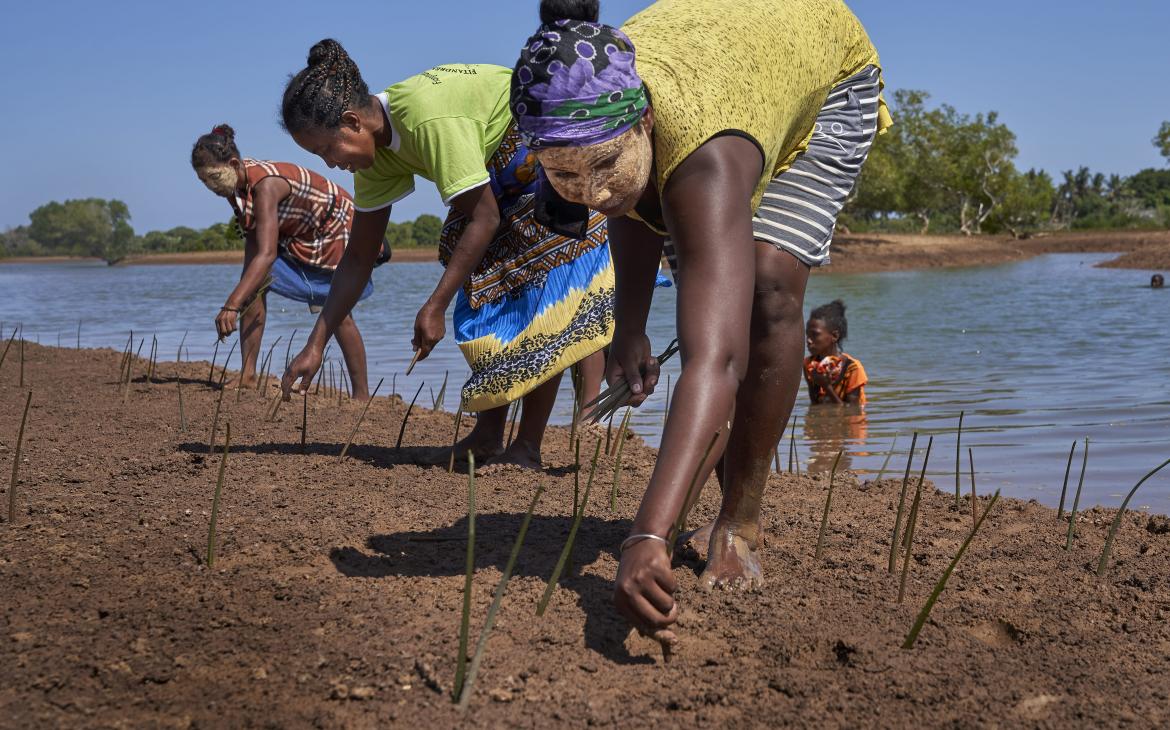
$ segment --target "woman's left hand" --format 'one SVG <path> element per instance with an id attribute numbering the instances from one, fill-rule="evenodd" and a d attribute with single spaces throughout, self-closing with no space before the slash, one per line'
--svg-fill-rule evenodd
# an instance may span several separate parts
<path id="1" fill-rule="evenodd" d="M 238 321 L 239 313 L 237 309 L 233 308 L 229 305 L 225 305 L 220 311 L 215 320 L 218 338 L 220 342 L 237 330 L 238 326 Z"/>
<path id="2" fill-rule="evenodd" d="M 428 301 L 419 311 L 416 317 L 412 344 L 419 353 L 418 359 L 421 360 L 426 358 L 437 343 L 442 340 L 445 335 L 445 311 L 434 306 Z"/>

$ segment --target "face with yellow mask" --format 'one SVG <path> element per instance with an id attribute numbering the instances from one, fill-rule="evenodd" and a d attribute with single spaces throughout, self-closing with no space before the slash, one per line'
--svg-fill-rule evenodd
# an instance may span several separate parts
<path id="1" fill-rule="evenodd" d="M 552 147 L 540 150 L 535 154 L 549 181 L 560 196 L 571 202 L 580 203 L 609 217 L 618 217 L 630 212 L 642 197 L 648 183 L 653 165 L 653 151 L 651 136 L 653 121 L 651 113 L 647 112 L 635 126 L 617 137 L 595 145 Z"/>
<path id="2" fill-rule="evenodd" d="M 243 173 L 243 165 L 238 159 L 234 158 L 225 163 L 208 165 L 196 170 L 197 175 L 202 183 L 213 193 L 222 197 L 231 197 L 242 187 Z"/>

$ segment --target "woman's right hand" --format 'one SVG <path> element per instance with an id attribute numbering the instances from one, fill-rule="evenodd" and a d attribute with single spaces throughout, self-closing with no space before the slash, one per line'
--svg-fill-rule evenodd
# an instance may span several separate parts
<path id="1" fill-rule="evenodd" d="M 664 643 L 673 643 L 674 634 L 667 629 L 678 620 L 678 606 L 673 595 L 678 586 L 671 571 L 671 562 L 663 544 L 659 540 L 644 539 L 630 546 L 622 553 L 615 584 L 614 604 L 618 610 L 635 629 Z"/>
<path id="2" fill-rule="evenodd" d="M 307 343 L 290 363 L 282 378 L 281 385 L 283 400 L 287 401 L 294 390 L 298 393 L 307 392 L 315 375 L 319 371 L 323 357 L 323 349 L 311 343 Z M 293 388 L 299 378 L 301 386 Z"/>
<path id="3" fill-rule="evenodd" d="M 620 380 L 625 379 L 629 385 L 631 394 L 627 404 L 636 407 L 645 401 L 647 397 L 653 393 L 659 378 L 659 364 L 657 358 L 651 353 L 650 340 L 643 332 L 625 335 L 615 334 L 606 367 L 606 379 L 611 386 Z"/>

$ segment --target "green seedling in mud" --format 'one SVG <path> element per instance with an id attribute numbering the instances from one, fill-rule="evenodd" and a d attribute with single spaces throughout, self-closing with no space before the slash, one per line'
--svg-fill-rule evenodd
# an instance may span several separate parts
<path id="1" fill-rule="evenodd" d="M 213 568 L 215 559 L 215 545 L 217 518 L 221 492 L 224 484 L 231 436 L 231 425 L 229 420 L 226 426 L 225 440 L 214 494 L 209 526 L 206 562 L 208 568 Z"/>
<path id="2" fill-rule="evenodd" d="M 307 405 L 308 389 L 306 388 L 302 395 L 303 395 L 303 405 L 302 414 L 301 435 L 300 446 L 302 455 L 307 452 Z"/>
<path id="3" fill-rule="evenodd" d="M 178 395 L 178 403 L 180 427 L 180 432 L 185 433 L 186 431 L 186 425 L 184 405 L 181 383 L 181 379 L 176 378 L 176 383 Z"/>
<path id="4" fill-rule="evenodd" d="M 613 411 L 610 415 L 606 425 L 605 446 L 605 453 L 608 457 L 612 455 L 612 424 L 614 416 L 616 415 L 616 411 Z"/>
<path id="5" fill-rule="evenodd" d="M 338 464 L 343 460 L 353 440 L 365 417 L 370 405 L 376 396 L 385 378 L 381 378 L 370 397 L 365 403 L 358 419 L 345 445 L 339 455 Z"/>
<path id="6" fill-rule="evenodd" d="M 534 510 L 544 490 L 544 485 L 540 485 L 537 490 L 523 519 L 516 539 L 500 580 L 497 586 L 478 640 L 475 652 L 469 665 L 461 691 L 458 695 L 458 707 L 461 711 L 466 710 L 471 698 L 474 684 L 482 658 L 485 652 L 488 639 L 503 599 L 507 584 L 511 577 L 533 515 Z"/>
<path id="7" fill-rule="evenodd" d="M 215 344 L 208 377 L 207 381 L 208 385 L 212 385 L 214 376 L 215 364 L 218 352 L 220 342 L 218 340 Z"/>
<path id="8" fill-rule="evenodd" d="M 284 369 L 287 370 L 290 362 L 291 348 L 299 329 L 294 328 L 294 329 L 286 345 L 286 352 L 284 360 Z"/>
<path id="9" fill-rule="evenodd" d="M 595 444 L 595 452 L 592 459 L 591 469 L 579 507 L 574 513 L 568 537 L 537 607 L 536 616 L 543 616 L 571 553 L 577 532 L 585 512 L 595 475 L 602 442 L 598 439 Z"/>
<path id="10" fill-rule="evenodd" d="M 476 500 L 475 463 L 473 451 L 468 450 L 468 532 L 466 552 L 466 566 L 458 652 L 452 700 L 458 702 L 463 690 L 467 658 L 471 604 L 471 597 L 474 569 Z"/>
<path id="11" fill-rule="evenodd" d="M 685 530 L 689 513 L 702 487 L 700 477 L 704 472 L 704 467 L 723 429 L 716 431 L 706 448 L 692 475 L 685 499 L 666 538 L 666 549 L 668 557 L 673 557 L 673 549 L 678 536 Z"/>
<path id="12" fill-rule="evenodd" d="M 912 548 L 923 488 L 924 480 L 932 443 L 932 436 L 928 443 L 927 449 L 911 509 L 907 522 L 907 527 L 904 536 L 905 553 L 900 580 L 898 599 L 899 604 L 903 600 L 906 581 L 910 562 L 912 555 Z"/>
<path id="13" fill-rule="evenodd" d="M 390 397 L 393 398 L 397 396 L 396 385 L 396 378 L 397 374 L 395 372 L 392 376 L 392 392 Z"/>
<path id="14" fill-rule="evenodd" d="M 278 336 L 275 341 L 271 344 L 269 349 L 263 361 L 263 365 L 261 369 L 261 374 L 257 381 L 256 391 L 262 391 L 267 382 L 271 363 L 271 359 L 275 348 L 283 336 Z"/>
<path id="15" fill-rule="evenodd" d="M 1107 536 L 1098 564 L 1096 572 L 1099 577 L 1104 576 L 1110 557 L 1115 536 L 1131 499 L 1143 483 L 1153 476 L 1170 463 L 1169 458 L 1144 476 L 1127 494 L 1117 512 L 1108 532 Z"/>
<path id="16" fill-rule="evenodd" d="M 425 383 L 421 383 L 410 403 L 402 421 L 395 447 L 396 449 L 400 448 L 408 421 L 416 401 L 421 391 L 425 384 Z"/>
<path id="17" fill-rule="evenodd" d="M 410 375 L 419 359 L 421 354 L 421 350 L 415 350 L 406 370 L 404 375 L 408 376 Z"/>
<path id="18" fill-rule="evenodd" d="M 339 373 L 341 384 L 338 394 L 337 406 L 341 408 L 343 395 L 349 395 L 351 391 L 346 371 L 339 366 Z"/>
<path id="19" fill-rule="evenodd" d="M 610 498 L 610 509 L 611 513 L 616 512 L 616 503 L 620 481 L 622 454 L 624 446 L 625 437 L 632 409 L 627 408 L 623 417 L 618 433 L 618 441 L 615 450 L 616 455 L 611 493 Z"/>
<path id="20" fill-rule="evenodd" d="M 959 511 L 961 503 L 960 472 L 961 439 L 963 422 L 965 412 L 961 410 L 956 435 L 955 478 L 955 509 Z"/>
<path id="21" fill-rule="evenodd" d="M 268 408 L 265 419 L 267 422 L 271 422 L 275 421 L 276 416 L 281 404 L 283 401 L 283 394 L 279 391 L 275 396 L 272 403 Z"/>
<path id="22" fill-rule="evenodd" d="M 899 498 L 891 541 L 888 563 L 888 572 L 892 575 L 895 571 L 898 540 L 902 526 L 901 522 L 905 503 L 906 491 L 913 458 L 915 451 L 918 433 L 914 431 L 912 439 L 912 443 L 908 455 Z"/>
<path id="23" fill-rule="evenodd" d="M 155 369 L 158 345 L 157 336 L 152 334 L 152 347 L 150 351 L 148 366 L 146 377 L 146 384 L 149 386 L 153 378 Z"/>
<path id="24" fill-rule="evenodd" d="M 891 458 L 895 451 L 897 440 L 897 434 L 893 437 L 890 448 L 887 452 L 874 483 L 881 481 Z"/>
<path id="25" fill-rule="evenodd" d="M 238 344 L 238 339 L 237 341 L 233 341 L 222 367 L 220 380 L 221 386 L 221 390 L 229 366 L 231 358 Z"/>
<path id="26" fill-rule="evenodd" d="M 1075 439 L 1071 445 L 1066 467 L 1059 504 L 1057 516 L 1057 520 L 1061 519 L 1064 513 L 1064 509 L 1069 475 L 1071 470 L 1071 465 L 1077 443 Z"/>
<path id="27" fill-rule="evenodd" d="M 613 413 L 626 404 L 631 393 L 627 381 L 623 379 L 604 391 L 596 398 L 583 406 L 582 410 L 588 412 L 587 418 L 594 424 L 599 423 L 604 419 L 611 418 Z M 658 357 L 657 360 L 660 366 L 676 354 L 679 350 L 678 340 L 674 339 Z"/>
<path id="28" fill-rule="evenodd" d="M 977 506 L 976 481 L 972 449 L 968 446 L 969 463 L 971 490 L 971 508 L 973 524 L 977 521 Z"/>
<path id="29" fill-rule="evenodd" d="M 183 352 L 186 338 L 188 334 L 188 330 L 185 330 L 182 337 L 177 349 L 176 358 L 176 363 L 181 363 L 183 360 Z"/>
<path id="30" fill-rule="evenodd" d="M 1087 465 L 1089 438 L 1084 438 L 1084 450 L 1081 470 L 1070 516 L 1069 525 L 1066 538 L 1065 551 L 1071 549 L 1072 542 L 1075 535 L 1075 529 L 1080 497 Z"/>
<path id="31" fill-rule="evenodd" d="M 25 353 L 25 340 L 22 332 L 20 343 L 20 356 L 19 379 L 19 387 L 23 388 L 25 384 L 25 360 L 26 362 Z"/>
<path id="32" fill-rule="evenodd" d="M 515 425 L 520 409 L 521 403 L 520 399 L 513 402 L 509 420 L 509 427 L 505 443 L 506 446 L 511 445 Z"/>
<path id="33" fill-rule="evenodd" d="M 907 522 L 906 531 L 903 536 L 903 544 L 906 548 L 900 580 L 898 602 L 902 603 L 911 555 L 913 539 L 919 511 L 924 480 L 933 438 L 932 436 L 928 442 L 926 454 L 922 467 Z"/>
<path id="34" fill-rule="evenodd" d="M 6 344 L 2 354 L 0 354 L 0 368 L 2 368 L 4 360 L 5 360 L 9 350 L 11 347 L 18 331 L 18 328 L 14 328 L 13 332 Z"/>
<path id="35" fill-rule="evenodd" d="M 82 320 L 79 319 L 76 335 L 76 349 L 79 350 L 81 349 L 80 345 L 82 324 Z"/>
<path id="36" fill-rule="evenodd" d="M 920 475 L 919 482 L 922 483 L 928 465 L 931 452 L 932 442 L 932 436 L 928 441 L 927 449 L 924 458 L 924 460 Z M 905 546 L 907 539 L 905 532 L 902 536 L 902 545 Z"/>
<path id="37" fill-rule="evenodd" d="M 445 370 L 444 377 L 440 390 L 435 400 L 433 410 L 438 411 L 444 406 L 445 397 L 448 381 L 449 371 Z"/>
<path id="38" fill-rule="evenodd" d="M 945 588 L 946 584 L 958 563 L 989 513 L 999 499 L 1000 493 L 997 489 L 987 507 L 975 524 L 935 586 L 919 613 L 911 629 L 902 645 L 903 649 L 912 649 L 939 596 Z"/>
<path id="39" fill-rule="evenodd" d="M 16 519 L 16 499 L 19 467 L 22 454 L 23 439 L 25 431 L 29 409 L 31 404 L 32 392 L 30 391 L 26 398 L 26 404 L 24 409 L 16 443 L 8 497 L 8 521 L 10 525 L 14 524 Z"/>
<path id="40" fill-rule="evenodd" d="M 796 414 L 794 413 L 792 418 L 790 436 L 790 443 L 788 465 L 788 473 L 794 473 L 794 464 L 795 466 L 795 474 L 800 475 L 800 468 L 798 454 L 796 446 Z"/>
<path id="41" fill-rule="evenodd" d="M 825 536 L 829 518 L 835 478 L 839 462 L 842 456 L 843 450 L 839 450 L 835 458 L 831 471 L 826 500 L 818 533 L 817 543 L 815 553 L 815 558 L 818 562 L 822 557 Z"/>
<path id="42" fill-rule="evenodd" d="M 573 514 L 575 515 L 578 509 L 579 495 L 579 480 L 581 463 L 580 456 L 580 439 L 577 439 L 574 443 L 575 462 L 574 463 L 574 482 L 573 505 Z"/>
<path id="43" fill-rule="evenodd" d="M 226 367 L 220 376 L 219 385 L 219 391 L 217 397 L 209 439 L 208 454 L 212 454 L 214 450 L 215 440 L 222 403 L 224 391 L 224 383 L 226 372 Z"/>
<path id="44" fill-rule="evenodd" d="M 449 458 L 448 473 L 453 473 L 455 458 L 455 447 L 457 443 L 464 410 L 462 399 L 454 422 L 454 434 Z"/>

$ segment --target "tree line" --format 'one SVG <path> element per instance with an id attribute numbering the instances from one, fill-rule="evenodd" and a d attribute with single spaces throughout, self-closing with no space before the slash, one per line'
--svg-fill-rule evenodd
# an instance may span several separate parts
<path id="1" fill-rule="evenodd" d="M 1094 172 L 1085 167 L 1064 171 L 1058 181 L 1042 170 L 1019 171 L 1014 162 L 1018 152 L 1015 135 L 994 112 L 965 114 L 946 104 L 931 106 L 927 92 L 901 89 L 892 95 L 891 111 L 896 125 L 875 140 L 868 161 L 842 213 L 841 224 L 852 231 L 897 231 L 923 233 L 1008 233 L 1019 238 L 1043 230 L 1170 227 L 1170 169 L 1145 169 L 1127 177 Z M 1152 142 L 1170 163 L 1170 122 L 1163 122 Z"/>
<path id="2" fill-rule="evenodd" d="M 95 198 L 48 202 L 29 213 L 29 224 L 0 233 L 0 258 L 8 256 L 75 256 L 99 258 L 112 265 L 131 255 L 162 253 L 239 250 L 245 246 L 234 218 L 200 229 L 183 226 L 137 235 L 133 230 L 129 208 L 123 201 Z M 412 221 L 388 224 L 386 237 L 393 248 L 437 246 L 442 222 L 436 215 L 424 214 Z"/>
<path id="3" fill-rule="evenodd" d="M 1020 238 L 1044 230 L 1170 227 L 1170 169 L 1144 169 L 1128 177 L 1091 171 L 1086 167 L 1064 171 L 1058 181 L 1043 170 L 1018 170 L 1016 136 L 993 112 L 965 114 L 946 104 L 932 106 L 927 92 L 900 89 L 892 94 L 891 108 L 896 124 L 875 140 L 860 177 L 840 216 L 840 230 L 967 234 L 1007 233 Z M 133 231 L 129 209 L 122 201 L 90 198 L 47 203 L 29 214 L 30 223 L 0 234 L 0 256 L 62 255 L 95 257 L 114 263 L 132 254 L 230 250 L 244 248 L 234 220 L 199 229 L 180 227 L 138 235 Z M 437 246 L 443 222 L 436 216 L 424 213 L 413 221 L 389 224 L 385 236 L 392 247 Z M 1164 121 L 1151 142 L 1170 163 L 1170 123 Z"/>

